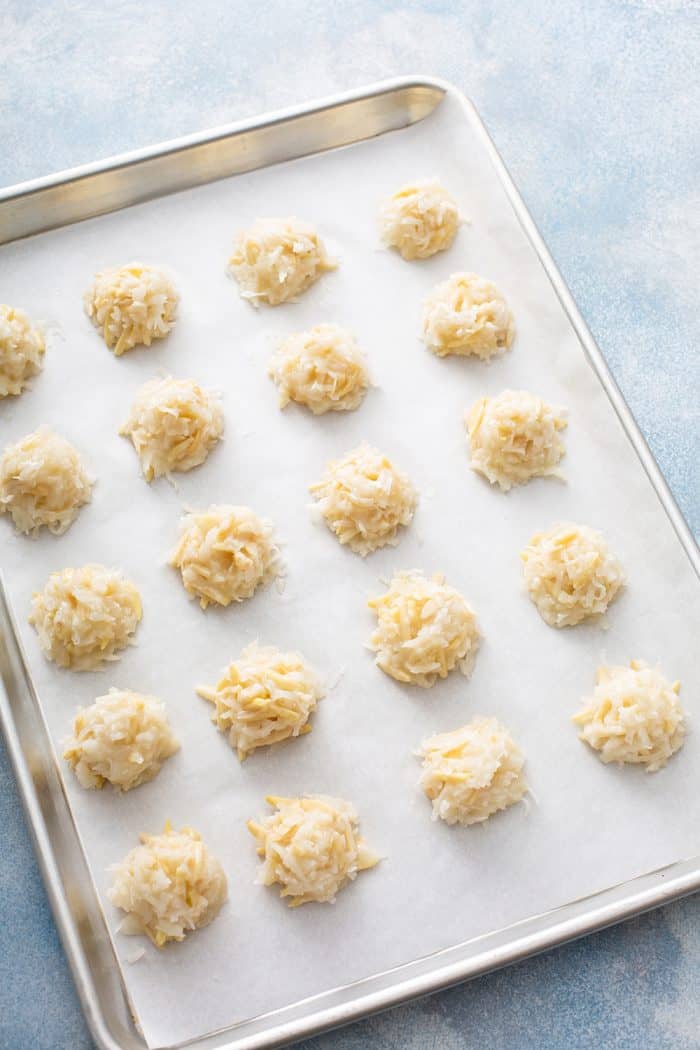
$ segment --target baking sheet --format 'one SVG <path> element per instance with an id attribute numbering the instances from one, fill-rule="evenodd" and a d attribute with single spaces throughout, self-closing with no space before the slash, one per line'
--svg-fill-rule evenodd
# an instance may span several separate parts
<path id="1" fill-rule="evenodd" d="M 669 676 L 680 678 L 691 718 L 698 693 L 693 641 L 700 605 L 697 579 L 495 177 L 481 140 L 456 99 L 447 96 L 434 115 L 414 127 L 341 151 L 246 175 L 6 247 L 0 254 L 3 296 L 55 327 L 44 373 L 25 396 L 1 407 L 3 444 L 47 421 L 81 448 L 99 480 L 92 500 L 66 535 L 27 540 L 3 525 L 3 567 L 46 718 L 58 749 L 75 708 L 116 684 L 163 696 L 184 747 L 153 783 L 124 796 L 83 791 L 69 775 L 65 785 L 112 930 L 120 919 L 103 897 L 111 879 L 105 869 L 132 848 L 141 830 L 158 831 L 165 819 L 196 826 L 229 874 L 231 901 L 214 924 L 183 942 L 128 964 L 140 940 L 114 937 L 131 1003 L 150 1046 L 182 1041 L 404 963 L 698 852 L 700 804 L 690 781 L 699 746 L 692 729 L 681 753 L 658 775 L 603 766 L 578 740 L 570 719 L 600 660 L 658 659 Z M 275 893 L 253 885 L 257 858 L 244 820 L 265 813 L 268 793 L 331 793 L 356 802 L 366 839 L 387 859 L 340 894 L 336 905 L 288 910 Z M 428 692 L 401 686 L 380 674 L 363 646 L 374 624 L 363 603 L 395 569 L 443 570 L 477 610 L 484 640 L 471 681 L 455 675 Z M 311 735 L 239 764 L 193 691 L 254 639 L 303 651 L 337 685 L 319 707 Z M 100 675 L 75 675 L 46 664 L 25 621 L 30 593 L 55 569 L 92 560 L 120 566 L 140 586 L 146 610 L 136 646 Z M 460 725 L 477 714 L 493 714 L 507 724 L 527 755 L 533 802 L 500 815 L 483 828 L 459 829 L 431 823 L 429 804 L 416 788 L 419 765 L 411 753 L 427 734 Z M 182 507 L 226 501 L 247 503 L 277 523 L 288 571 L 284 592 L 270 587 L 237 609 L 200 611 L 165 564 Z M 626 566 L 630 585 L 609 613 L 608 624 L 555 633 L 543 624 L 521 589 L 518 551 L 531 533 L 561 517 L 601 527 Z M 397 548 L 359 560 L 308 515 L 306 488 L 332 459 L 365 438 L 387 452 L 415 481 L 423 497 L 414 523 Z M 569 408 L 565 483 L 539 480 L 504 497 L 469 471 L 461 416 L 467 404 L 507 386 L 527 388 Z M 198 471 L 149 487 L 140 478 L 132 446 L 115 434 L 137 387 L 160 369 L 223 389 L 227 439 Z M 342 264 L 297 304 L 254 312 L 222 272 L 234 231 L 258 215 L 294 212 L 316 222 Z M 358 413 L 315 419 L 293 406 L 280 414 L 265 365 L 278 336 L 326 320 L 349 325 L 367 351 L 376 385 Z M 81 295 L 96 269 L 135 258 L 169 265 L 183 295 L 178 325 L 166 342 L 115 360 L 82 314 Z M 478 270 L 502 287 L 518 320 L 514 351 L 492 364 L 434 358 L 417 339 L 421 300 L 433 284 L 460 268 Z M 471 218 L 449 253 L 416 265 L 377 249 L 374 221 L 378 199 L 404 180 L 438 173 Z"/>

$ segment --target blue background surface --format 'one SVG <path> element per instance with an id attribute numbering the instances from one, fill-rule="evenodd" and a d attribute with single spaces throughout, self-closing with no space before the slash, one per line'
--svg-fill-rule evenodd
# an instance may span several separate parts
<path id="1" fill-rule="evenodd" d="M 4 147 L 0 152 L 0 186 L 150 143 L 394 75 L 424 73 L 448 78 L 474 99 L 697 537 L 700 530 L 700 361 L 697 316 L 700 206 L 698 137 L 700 8 L 693 0 L 472 0 L 468 3 L 288 0 L 284 3 L 201 0 L 191 3 L 1 0 L 0 103 Z M 700 1048 L 700 897 L 695 897 L 491 976 L 304 1044 L 307 1050 L 349 1050 L 370 1045 L 378 1050 L 451 1050 L 458 1048 Z M 91 1045 L 44 896 L 8 762 L 0 744 L 0 1043 L 5 1050 L 80 1050 Z"/>

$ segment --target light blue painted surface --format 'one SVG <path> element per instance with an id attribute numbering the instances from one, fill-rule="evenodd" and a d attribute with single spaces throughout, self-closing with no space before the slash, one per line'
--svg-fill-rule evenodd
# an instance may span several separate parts
<path id="1" fill-rule="evenodd" d="M 4 185 L 153 142 L 392 75 L 422 72 L 449 78 L 475 100 L 696 534 L 700 531 L 699 456 L 700 355 L 698 351 L 697 286 L 700 203 L 698 138 L 700 7 L 684 0 L 473 0 L 465 3 L 289 0 L 285 3 L 171 3 L 5 0 L 0 6 L 0 105 L 3 148 L 0 152 L 0 184 Z M 700 898 L 696 897 L 460 988 L 304 1044 L 310 1050 L 501 1048 L 700 1048 Z M 46 903 L 8 764 L 0 745 L 0 1043 L 3 1050 L 77 1050 L 91 1046 Z"/>

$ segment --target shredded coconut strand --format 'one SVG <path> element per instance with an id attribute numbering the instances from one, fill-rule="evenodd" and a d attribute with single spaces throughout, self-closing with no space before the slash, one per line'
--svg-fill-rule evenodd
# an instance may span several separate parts
<path id="1" fill-rule="evenodd" d="M 103 662 L 117 659 L 116 653 L 128 645 L 142 617 L 141 600 L 136 587 L 118 572 L 97 564 L 89 564 L 79 569 L 68 568 L 51 574 L 43 590 L 34 593 L 29 621 L 37 630 L 40 644 L 47 658 L 60 666 L 81 671 L 97 670 Z"/>
<path id="2" fill-rule="evenodd" d="M 585 619 L 603 615 L 624 584 L 624 576 L 620 563 L 610 551 L 603 536 L 591 528 L 568 523 L 558 523 L 546 532 L 536 533 L 520 555 L 523 562 L 525 583 L 530 596 L 545 622 L 553 627 L 573 626 Z"/>
<path id="3" fill-rule="evenodd" d="M 453 274 L 448 280 L 436 286 L 424 303 L 423 324 L 423 336 L 427 346 L 439 357 L 449 355 L 474 356 L 486 360 L 511 346 L 515 335 L 515 326 L 509 307 L 496 287 L 492 282 L 476 274 L 463 272 Z"/>
<path id="4" fill-rule="evenodd" d="M 153 340 L 165 337 L 173 328 L 179 297 L 167 274 L 157 268 L 133 263 L 119 268 L 104 270 L 96 275 L 84 298 L 85 311 L 96 327 L 101 330 L 106 345 L 118 356 L 138 345 L 150 346 Z"/>
<path id="5" fill-rule="evenodd" d="M 325 271 L 335 269 L 337 264 L 328 257 L 323 243 L 316 230 L 309 224 L 295 217 L 285 218 L 260 218 L 249 228 L 237 236 L 229 263 L 229 271 L 241 288 L 241 296 L 256 306 L 260 300 L 273 306 L 297 297 L 315 283 Z"/>
<path id="6" fill-rule="evenodd" d="M 386 245 L 397 249 L 405 260 L 425 259 L 450 247 L 459 228 L 460 214 L 456 203 L 437 178 L 402 186 L 382 205 L 380 219 L 382 239 Z"/>
<path id="7" fill-rule="evenodd" d="M 583 699 L 583 709 L 571 719 L 581 730 L 578 737 L 599 753 L 602 762 L 644 764 L 647 772 L 655 772 L 664 767 L 669 758 L 682 747 L 685 734 L 685 714 L 678 696 L 681 684 L 677 681 L 672 684 L 665 679 L 660 670 L 635 659 L 629 666 L 602 666 L 597 669 L 595 688 L 592 695 Z"/>
<path id="8" fill-rule="evenodd" d="M 474 612 L 459 592 L 444 582 L 444 576 L 438 572 L 428 579 L 418 571 L 396 573 L 386 593 L 368 601 L 368 605 L 377 615 L 377 627 L 369 641 L 370 648 L 377 653 L 376 665 L 396 680 L 428 688 L 457 667 L 467 676 L 471 673 L 480 639 Z"/>
<path id="9" fill-rule="evenodd" d="M 9 513 L 17 530 L 26 534 L 36 534 L 41 527 L 45 527 L 56 536 L 64 533 L 76 518 L 80 508 L 91 500 L 92 482 L 76 449 L 67 441 L 44 425 L 6 450 L 0 460 L 0 513 Z"/>
<path id="10" fill-rule="evenodd" d="M 26 314 L 22 310 L 0 303 L 0 398 L 19 395 L 28 384 L 31 378 L 42 370 L 45 350 L 45 342 L 43 334 L 38 327 L 34 327 Z"/>
<path id="11" fill-rule="evenodd" d="M 292 400 L 305 406 L 317 415 L 332 411 L 354 410 L 361 404 L 370 383 L 365 356 L 358 347 L 352 334 L 336 324 L 320 324 L 308 331 L 293 334 L 283 341 L 271 360 L 268 374 L 279 387 L 279 405 L 284 409 Z"/>
<path id="12" fill-rule="evenodd" d="M 79 710 L 73 722 L 73 736 L 66 742 L 63 756 L 74 771 L 80 784 L 87 789 L 101 789 L 107 781 L 120 791 L 127 791 L 153 779 L 160 770 L 163 762 L 177 752 L 180 746 L 172 733 L 162 701 L 152 696 L 111 688 L 107 694 L 97 698 L 91 706 Z"/>
<path id="13" fill-rule="evenodd" d="M 353 880 L 358 872 L 375 866 L 380 858 L 367 847 L 358 833 L 358 816 L 353 806 L 345 801 L 324 796 L 308 796 L 301 798 L 285 798 L 268 796 L 266 800 L 277 811 L 259 822 L 249 820 L 248 828 L 257 840 L 257 852 L 263 860 L 257 881 L 266 887 L 278 882 L 281 886 L 280 897 L 289 897 L 289 907 L 295 907 L 312 901 L 333 903 L 338 892 L 348 880 Z"/>
<path id="14" fill-rule="evenodd" d="M 188 594 L 198 598 L 203 609 L 212 603 L 224 606 L 250 598 L 259 585 L 269 582 L 282 571 L 278 548 L 274 542 L 272 523 L 258 517 L 249 507 L 214 504 L 205 511 L 190 513 L 182 519 L 180 539 L 170 557 L 169 564 L 180 570 L 184 587 Z"/>
<path id="15" fill-rule="evenodd" d="M 420 784 L 433 806 L 432 816 L 434 820 L 440 818 L 451 824 L 469 825 L 487 820 L 491 815 L 520 801 L 528 790 L 523 775 L 524 757 L 505 728 L 493 718 L 477 717 L 470 723 L 453 731 L 435 735 L 424 742 L 418 755 L 424 759 Z"/>
<path id="16" fill-rule="evenodd" d="M 197 688 L 198 695 L 216 705 L 212 720 L 223 734 L 227 734 L 230 745 L 237 750 L 238 758 L 243 761 L 253 750 L 310 732 L 309 719 L 319 700 L 325 696 L 324 688 L 316 672 L 299 653 L 291 652 L 284 653 L 272 647 L 260 647 L 254 643 L 243 650 L 238 660 L 232 662 L 224 671 L 221 678 L 214 687 L 202 686 Z"/>
<path id="17" fill-rule="evenodd" d="M 322 480 L 310 486 L 310 491 L 318 503 L 320 511 L 328 526 L 342 544 L 347 544 L 354 552 L 363 556 L 385 545 L 395 545 L 398 541 L 399 529 L 411 523 L 419 497 L 408 477 L 377 450 L 364 443 L 339 460 L 330 462 Z"/>
<path id="18" fill-rule="evenodd" d="M 558 433 L 567 426 L 563 411 L 546 403 L 541 399 L 525 391 L 506 390 L 494 398 L 480 398 L 469 410 L 465 419 L 469 439 L 472 468 L 507 492 L 513 485 L 522 484 L 537 476 L 561 476 L 558 466 L 566 450 Z"/>
<path id="19" fill-rule="evenodd" d="M 227 898 L 227 880 L 220 863 L 209 851 L 196 831 L 188 827 L 176 832 L 167 822 L 161 835 L 141 834 L 141 844 L 133 849 L 120 864 L 113 867 L 114 881 L 108 892 L 109 899 L 118 908 L 128 913 L 118 932 L 130 935 L 146 934 L 159 949 L 169 941 L 182 941 L 187 932 L 206 926 L 215 918 Z"/>

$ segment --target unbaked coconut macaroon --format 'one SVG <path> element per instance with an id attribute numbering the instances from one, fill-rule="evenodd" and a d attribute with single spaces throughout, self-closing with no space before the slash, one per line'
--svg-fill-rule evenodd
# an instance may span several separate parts
<path id="1" fill-rule="evenodd" d="M 656 772 L 665 766 L 669 758 L 683 746 L 685 732 L 685 713 L 679 699 L 680 683 L 667 681 L 658 668 L 651 667 L 643 661 L 633 660 L 629 666 L 601 666 L 597 669 L 595 688 L 591 696 L 583 698 L 583 708 L 571 719 L 580 729 L 579 738 L 594 749 L 603 763 L 643 764 L 648 772 Z"/>
<path id="2" fill-rule="evenodd" d="M 418 754 L 423 760 L 423 770 L 420 780 L 421 787 L 433 806 L 432 817 L 453 824 L 469 825 L 485 821 L 494 814 L 520 801 L 528 790 L 523 774 L 524 757 L 506 729 L 493 718 L 477 717 L 467 725 L 449 732 L 438 734 L 424 741 Z"/>
<path id="3" fill-rule="evenodd" d="M 376 665 L 397 681 L 428 687 L 457 667 L 467 676 L 471 673 L 480 639 L 475 614 L 461 594 L 447 583 L 439 572 L 428 578 L 418 571 L 398 572 L 385 593 L 369 600 L 368 605 L 377 615 L 377 626 L 369 641 L 369 647 L 377 653 Z"/>
<path id="4" fill-rule="evenodd" d="M 0 512 L 11 515 L 17 532 L 36 534 L 43 526 L 56 536 L 65 532 L 75 519 L 81 507 L 91 500 L 92 481 L 76 448 L 45 425 L 6 449 L 0 461 Z"/>
<path id="5" fill-rule="evenodd" d="M 355 410 L 361 403 L 370 384 L 366 360 L 351 333 L 336 324 L 320 324 L 309 330 L 293 334 L 282 341 L 271 360 L 268 373 L 279 389 L 279 404 L 282 409 L 293 401 L 305 406 L 316 416 L 331 411 Z"/>
<path id="6" fill-rule="evenodd" d="M 561 476 L 558 466 L 566 451 L 559 434 L 567 425 L 563 410 L 554 407 L 526 391 L 505 390 L 496 397 L 479 399 L 468 412 L 465 420 L 469 441 L 472 468 L 505 491 L 516 485 L 523 484 L 538 476 Z"/>
<path id="7" fill-rule="evenodd" d="M 623 570 L 601 533 L 591 528 L 570 523 L 557 523 L 547 531 L 535 533 L 520 555 L 523 562 L 526 588 L 539 613 L 548 625 L 558 628 L 575 625 L 587 619 L 603 615 L 624 584 Z"/>
<path id="8" fill-rule="evenodd" d="M 516 332 L 511 312 L 503 296 L 492 282 L 474 273 L 460 272 L 454 274 L 446 281 L 436 286 L 424 303 L 422 332 L 426 346 L 440 358 L 449 355 L 472 356 L 486 360 L 511 347 Z"/>
<path id="9" fill-rule="evenodd" d="M 33 377 L 42 370 L 45 351 L 45 340 L 42 332 L 22 310 L 5 304 L 0 304 L 0 398 L 19 395 Z"/>
<path id="10" fill-rule="evenodd" d="M 302 798 L 285 798 L 269 796 L 265 800 L 277 810 L 259 822 L 250 820 L 247 826 L 257 841 L 257 852 L 263 860 L 257 882 L 267 887 L 276 883 L 281 886 L 280 897 L 289 898 L 288 905 L 293 907 L 310 902 L 333 902 L 340 889 L 361 871 L 374 867 L 381 858 L 367 847 L 358 833 L 358 816 L 354 807 L 346 801 L 325 796 L 306 796 Z"/>
<path id="11" fill-rule="evenodd" d="M 154 340 L 165 337 L 174 325 L 179 298 L 173 283 L 162 269 L 137 263 L 98 272 L 84 297 L 84 308 L 91 321 L 101 332 L 107 346 L 117 357 L 139 345 L 150 346 Z"/>
<path id="12" fill-rule="evenodd" d="M 168 821 L 161 835 L 141 834 L 139 844 L 117 865 L 111 869 L 114 877 L 113 885 L 108 891 L 109 901 L 127 914 L 119 927 L 119 932 L 128 935 L 147 935 L 154 945 L 160 948 L 170 941 L 182 941 L 188 932 L 204 927 L 216 917 L 227 898 L 227 879 L 220 863 L 207 848 L 196 831 L 189 826 L 175 831 Z"/>
<path id="13" fill-rule="evenodd" d="M 250 598 L 258 587 L 281 574 L 281 562 L 278 548 L 274 541 L 272 523 L 260 518 L 249 507 L 228 505 L 213 505 L 205 511 L 191 513 L 182 518 L 179 542 L 170 557 L 169 564 L 180 571 L 184 587 L 188 594 L 198 598 L 202 608 L 206 609 L 209 604 L 224 606 Z"/>
<path id="14" fill-rule="evenodd" d="M 273 647 L 261 647 L 253 642 L 225 669 L 215 687 L 201 686 L 197 688 L 198 695 L 216 705 L 212 720 L 225 735 L 241 761 L 256 749 L 311 732 L 309 720 L 319 700 L 325 696 L 325 690 L 317 673 L 298 652 L 284 653 Z"/>
<path id="15" fill-rule="evenodd" d="M 238 234 L 228 266 L 229 271 L 239 285 L 241 297 L 257 306 L 261 301 L 271 305 L 276 305 L 295 299 L 313 285 L 325 272 L 336 268 L 337 263 L 329 258 L 322 240 L 313 226 L 295 217 L 283 218 L 259 218 L 251 226 Z"/>
<path id="16" fill-rule="evenodd" d="M 449 248 L 454 240 L 460 224 L 459 209 L 454 199 L 436 178 L 404 185 L 383 203 L 380 214 L 381 239 L 389 247 L 396 248 L 405 260 L 425 259 Z"/>
<path id="17" fill-rule="evenodd" d="M 392 464 L 388 458 L 365 442 L 339 460 L 328 463 L 323 478 L 309 487 L 328 526 L 339 541 L 363 557 L 381 547 L 398 543 L 399 529 L 409 525 L 413 518 L 418 500 L 418 494 L 407 476 Z"/>

